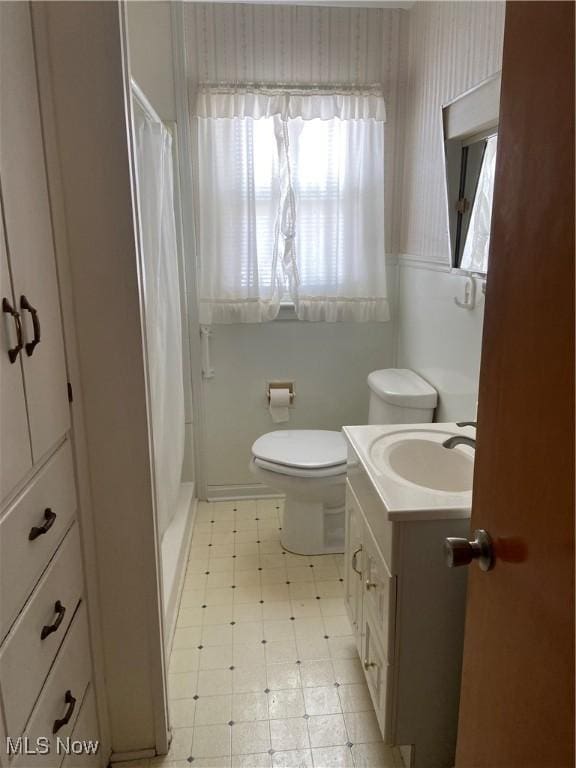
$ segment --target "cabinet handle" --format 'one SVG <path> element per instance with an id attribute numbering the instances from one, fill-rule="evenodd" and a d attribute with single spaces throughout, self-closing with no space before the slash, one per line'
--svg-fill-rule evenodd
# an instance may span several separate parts
<path id="1" fill-rule="evenodd" d="M 63 621 L 66 609 L 58 599 L 54 606 L 54 610 L 57 615 L 57 617 L 53 623 L 49 625 L 45 625 L 42 629 L 41 634 L 41 640 L 43 640 L 51 634 L 57 631 Z"/>
<path id="2" fill-rule="evenodd" d="M 32 341 L 25 344 L 25 349 L 28 356 L 31 356 L 36 346 L 41 341 L 41 331 L 40 322 L 37 309 L 32 306 L 24 294 L 22 295 L 20 301 L 21 309 L 28 311 L 32 315 L 33 331 L 34 336 Z"/>
<path id="3" fill-rule="evenodd" d="M 352 556 L 351 563 L 352 570 L 358 575 L 362 578 L 362 572 L 357 569 L 356 565 L 356 561 L 357 555 L 361 552 L 363 548 L 362 545 L 356 549 Z"/>
<path id="4" fill-rule="evenodd" d="M 368 659 L 364 659 L 363 665 L 365 670 L 368 670 L 373 667 L 378 667 L 378 664 L 375 662 L 369 662 Z"/>
<path id="5" fill-rule="evenodd" d="M 65 725 L 69 722 L 72 716 L 76 703 L 76 698 L 72 694 L 70 690 L 67 690 L 64 699 L 66 704 L 68 704 L 68 708 L 63 718 L 57 719 L 54 721 L 52 733 L 55 734 Z"/>
<path id="6" fill-rule="evenodd" d="M 57 515 L 49 508 L 47 508 L 44 513 L 44 517 L 45 521 L 41 526 L 35 526 L 31 528 L 28 539 L 32 541 L 48 532 L 54 523 L 56 519 Z"/>
<path id="7" fill-rule="evenodd" d="M 19 312 L 13 308 L 7 298 L 4 297 L 2 301 L 2 310 L 3 312 L 12 316 L 15 325 L 17 342 L 15 347 L 8 349 L 8 355 L 11 365 L 15 362 L 19 353 L 23 347 L 21 321 Z"/>
<path id="8" fill-rule="evenodd" d="M 371 582 L 370 581 L 368 578 L 365 583 L 366 590 L 369 591 L 372 589 L 377 587 L 378 585 L 377 583 Z"/>

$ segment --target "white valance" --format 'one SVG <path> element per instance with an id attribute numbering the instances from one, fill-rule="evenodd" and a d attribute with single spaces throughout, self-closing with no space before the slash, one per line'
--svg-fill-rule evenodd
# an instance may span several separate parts
<path id="1" fill-rule="evenodd" d="M 384 99 L 380 90 L 374 87 L 361 87 L 348 89 L 283 87 L 275 88 L 264 86 L 241 86 L 235 87 L 201 86 L 196 95 L 195 116 L 202 118 L 246 118 L 259 119 L 272 117 L 277 115 L 285 120 L 299 118 L 305 120 L 321 119 L 362 120 L 386 121 L 386 112 Z"/>

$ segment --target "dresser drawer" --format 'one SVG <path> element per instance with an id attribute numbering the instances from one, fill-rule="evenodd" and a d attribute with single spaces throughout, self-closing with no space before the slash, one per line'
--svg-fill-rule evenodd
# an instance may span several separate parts
<path id="1" fill-rule="evenodd" d="M 6 725 L 8 733 L 15 736 L 21 733 L 68 628 L 82 595 L 83 580 L 78 525 L 74 523 L 6 639 L 0 651 L 0 684 L 4 698 Z"/>
<path id="2" fill-rule="evenodd" d="M 69 441 L 66 441 L 35 477 L 31 484 L 9 509 L 0 522 L 0 638 L 4 637 L 71 524 L 76 508 L 76 501 L 72 457 Z"/>
<path id="3" fill-rule="evenodd" d="M 59 652 L 36 704 L 24 732 L 30 745 L 38 744 L 42 737 L 50 737 L 51 748 L 47 754 L 36 754 L 31 761 L 30 755 L 19 755 L 15 757 L 12 765 L 18 768 L 29 768 L 32 761 L 34 768 L 58 768 L 66 755 L 58 747 L 58 740 L 65 741 L 72 734 L 83 697 L 90 681 L 90 659 L 88 629 L 85 605 L 81 603 Z M 55 735 L 52 730 L 64 719 L 68 720 L 59 726 Z"/>
<path id="4" fill-rule="evenodd" d="M 61 768 L 96 768 L 101 765 L 103 758 L 100 751 L 98 723 L 94 693 L 91 686 L 87 689 L 71 738 L 70 751 L 65 757 Z M 92 751 L 91 743 L 96 748 Z M 80 754 L 75 753 L 81 750 Z"/>

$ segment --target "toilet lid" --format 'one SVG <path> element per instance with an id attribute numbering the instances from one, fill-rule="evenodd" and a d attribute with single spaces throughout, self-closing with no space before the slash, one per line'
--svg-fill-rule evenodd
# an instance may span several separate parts
<path id="1" fill-rule="evenodd" d="M 324 430 L 278 430 L 264 435 L 257 439 L 252 446 L 253 456 L 270 463 L 305 469 L 317 469 L 345 464 L 347 459 L 347 450 L 344 437 L 340 432 Z"/>

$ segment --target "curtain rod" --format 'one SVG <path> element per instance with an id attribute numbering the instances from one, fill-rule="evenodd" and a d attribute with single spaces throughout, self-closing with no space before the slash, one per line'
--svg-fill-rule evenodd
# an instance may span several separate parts
<path id="1" fill-rule="evenodd" d="M 254 89 L 284 91 L 322 91 L 335 92 L 348 91 L 352 92 L 365 91 L 383 92 L 381 83 L 309 83 L 305 84 L 299 83 L 253 81 L 251 82 L 237 82 L 199 82 L 196 87 L 200 90 L 204 89 L 215 90 L 249 90 Z"/>

